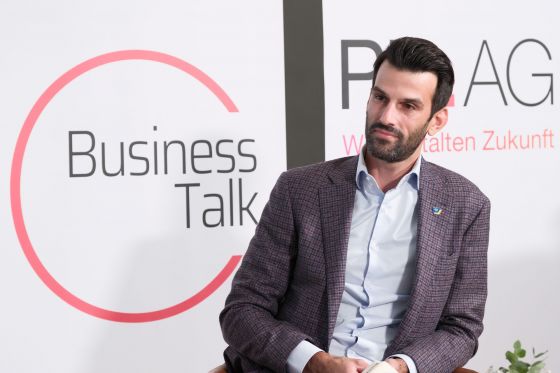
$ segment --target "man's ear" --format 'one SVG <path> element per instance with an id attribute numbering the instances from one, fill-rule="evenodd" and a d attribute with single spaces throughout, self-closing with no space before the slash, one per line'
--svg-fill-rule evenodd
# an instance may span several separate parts
<path id="1" fill-rule="evenodd" d="M 447 107 L 444 107 L 434 114 L 431 120 L 431 122 L 428 129 L 428 135 L 433 136 L 439 132 L 444 128 L 447 123 L 448 119 L 448 111 Z"/>

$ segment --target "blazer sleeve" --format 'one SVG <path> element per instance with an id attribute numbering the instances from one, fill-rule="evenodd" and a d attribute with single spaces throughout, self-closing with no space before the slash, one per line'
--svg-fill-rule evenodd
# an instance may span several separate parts
<path id="1" fill-rule="evenodd" d="M 436 329 L 433 333 L 422 338 L 415 340 L 397 352 L 408 355 L 414 360 L 419 373 L 448 373 L 465 364 L 476 352 L 478 345 L 477 340 L 483 329 L 482 321 L 487 293 L 487 252 L 489 236 L 490 202 L 485 196 L 484 201 L 478 213 L 463 235 L 460 255 L 449 295 Z"/>
<path id="2" fill-rule="evenodd" d="M 241 265 L 233 279 L 231 292 L 226 300 L 225 307 L 220 316 L 220 323 L 225 341 L 239 354 L 257 364 L 275 371 L 284 371 L 287 359 L 291 351 L 307 336 L 291 324 L 276 318 L 277 312 L 288 287 L 294 262 L 297 254 L 297 232 L 295 227 L 289 190 L 289 173 L 285 172 L 281 175 L 271 193 L 270 198 L 264 209 L 257 227 Z"/>

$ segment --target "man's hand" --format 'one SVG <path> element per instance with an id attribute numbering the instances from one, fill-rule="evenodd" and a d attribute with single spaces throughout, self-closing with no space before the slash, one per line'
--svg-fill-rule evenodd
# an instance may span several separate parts
<path id="1" fill-rule="evenodd" d="M 408 367 L 404 360 L 400 358 L 396 357 L 391 357 L 386 360 L 386 362 L 390 364 L 398 373 L 409 373 Z"/>
<path id="2" fill-rule="evenodd" d="M 333 356 L 325 352 L 321 351 L 314 354 L 305 367 L 303 373 L 361 373 L 369 364 L 364 360 Z"/>

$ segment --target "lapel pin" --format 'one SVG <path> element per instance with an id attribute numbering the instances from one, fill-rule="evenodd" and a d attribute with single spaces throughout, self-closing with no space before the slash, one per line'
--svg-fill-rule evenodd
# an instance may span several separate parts
<path id="1" fill-rule="evenodd" d="M 443 211 L 443 209 L 439 207 L 432 207 L 432 213 L 435 215 L 441 215 Z"/>

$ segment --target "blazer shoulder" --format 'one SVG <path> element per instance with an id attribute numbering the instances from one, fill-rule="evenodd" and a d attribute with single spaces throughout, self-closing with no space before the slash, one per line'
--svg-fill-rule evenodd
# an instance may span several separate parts
<path id="1" fill-rule="evenodd" d="M 343 181 L 350 181 L 354 179 L 356 171 L 358 156 L 351 156 L 349 157 L 339 158 L 327 161 L 294 168 L 288 170 L 281 176 L 293 187 L 298 187 L 308 188 L 313 186 L 318 187 L 324 185 L 330 181 L 334 182 Z"/>
<path id="2" fill-rule="evenodd" d="M 490 204 L 490 200 L 480 189 L 477 185 L 464 176 L 456 172 L 430 162 L 423 160 L 420 176 L 425 175 L 428 182 L 434 179 L 438 179 L 443 182 L 448 193 L 455 199 L 464 200 L 470 204 L 482 206 L 483 205 Z"/>

